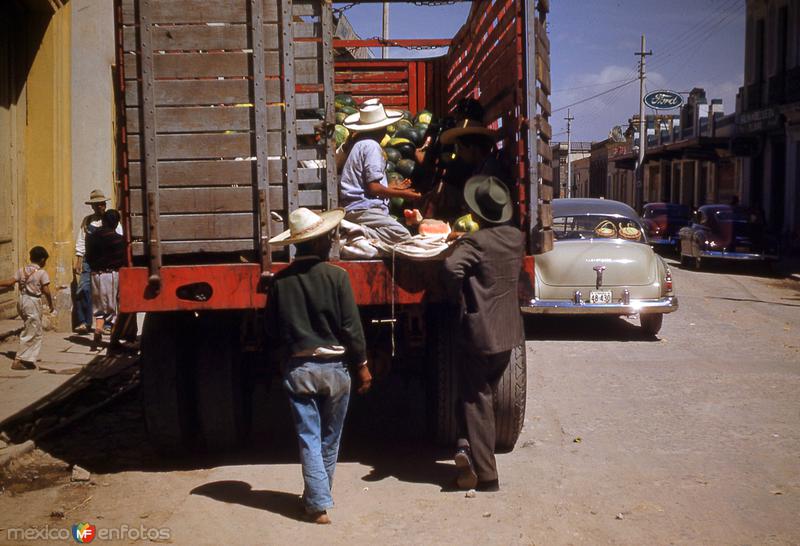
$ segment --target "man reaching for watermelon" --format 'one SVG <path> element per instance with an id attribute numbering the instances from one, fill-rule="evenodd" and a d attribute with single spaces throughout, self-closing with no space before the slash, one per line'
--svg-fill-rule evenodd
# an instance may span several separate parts
<path id="1" fill-rule="evenodd" d="M 388 200 L 397 196 L 411 202 L 417 200 L 422 196 L 418 192 L 404 187 L 390 187 L 385 172 L 386 162 L 380 143 L 386 135 L 386 128 L 403 117 L 401 112 L 386 110 L 379 100 L 371 99 L 362 105 L 358 113 L 348 116 L 343 123 L 344 127 L 356 133 L 351 148 L 340 177 L 340 204 L 345 207 L 346 214 L 345 219 L 363 227 L 368 238 L 378 239 L 390 245 L 410 239 L 411 235 L 406 227 L 389 215 Z"/>
<path id="2" fill-rule="evenodd" d="M 509 190 L 499 178 L 479 175 L 471 178 L 465 183 L 463 195 L 470 212 L 480 219 L 482 228 L 459 239 L 450 255 L 444 262 L 443 281 L 448 300 L 457 306 L 459 327 L 458 384 L 459 399 L 456 414 L 459 431 L 454 459 L 458 471 L 457 484 L 460 488 L 482 491 L 499 491 L 497 467 L 494 452 L 496 431 L 493 392 L 509 363 L 512 349 L 524 343 L 523 327 L 518 298 L 518 280 L 524 254 L 524 232 L 509 224 L 513 214 L 513 206 Z"/>

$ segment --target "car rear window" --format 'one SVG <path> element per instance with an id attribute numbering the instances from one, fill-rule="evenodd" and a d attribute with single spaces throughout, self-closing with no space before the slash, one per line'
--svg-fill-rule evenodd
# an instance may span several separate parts
<path id="1" fill-rule="evenodd" d="M 637 221 L 615 216 L 597 215 L 579 215 L 577 216 L 562 216 L 553 218 L 552 229 L 557 240 L 569 240 L 614 239 L 624 239 L 636 242 L 645 243 L 646 239 L 641 227 Z"/>

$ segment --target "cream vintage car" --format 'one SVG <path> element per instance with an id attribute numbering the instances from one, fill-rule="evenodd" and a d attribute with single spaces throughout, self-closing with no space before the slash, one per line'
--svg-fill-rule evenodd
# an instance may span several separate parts
<path id="1" fill-rule="evenodd" d="M 604 199 L 580 198 L 576 199 L 557 199 L 552 202 L 553 228 L 555 236 L 554 249 L 536 257 L 534 296 L 522 309 L 524 313 L 554 314 L 639 316 L 642 330 L 651 335 L 657 334 L 662 326 L 663 315 L 678 310 L 678 299 L 674 294 L 671 273 L 667 264 L 648 244 L 641 220 L 632 208 L 623 203 Z"/>

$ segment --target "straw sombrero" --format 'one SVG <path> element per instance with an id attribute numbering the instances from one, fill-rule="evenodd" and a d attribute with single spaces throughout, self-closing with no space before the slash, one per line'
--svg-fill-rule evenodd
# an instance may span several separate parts
<path id="1" fill-rule="evenodd" d="M 308 241 L 325 234 L 338 226 L 345 214 L 344 209 L 334 209 L 326 212 L 316 213 L 306 208 L 300 208 L 290 213 L 288 221 L 289 229 L 270 239 L 269 244 L 277 246 L 283 246 Z"/>
<path id="2" fill-rule="evenodd" d="M 447 130 L 442 133 L 440 138 L 440 142 L 445 145 L 453 143 L 459 137 L 467 135 L 481 135 L 489 138 L 494 142 L 497 138 L 497 133 L 493 130 L 487 128 L 477 121 L 469 119 L 464 119 L 456 127 Z"/>
<path id="3" fill-rule="evenodd" d="M 400 120 L 403 116 L 402 112 L 391 110 L 386 110 L 382 104 L 378 99 L 369 99 L 362 104 L 358 112 L 347 117 L 343 123 L 344 127 L 353 131 L 369 131 L 388 126 Z"/>

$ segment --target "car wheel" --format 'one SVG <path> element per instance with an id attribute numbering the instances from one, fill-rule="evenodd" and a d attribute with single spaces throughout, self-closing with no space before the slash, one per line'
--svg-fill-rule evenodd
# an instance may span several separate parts
<path id="1" fill-rule="evenodd" d="M 640 315 L 640 324 L 642 331 L 651 336 L 657 335 L 662 327 L 664 314 L 644 314 Z"/>

